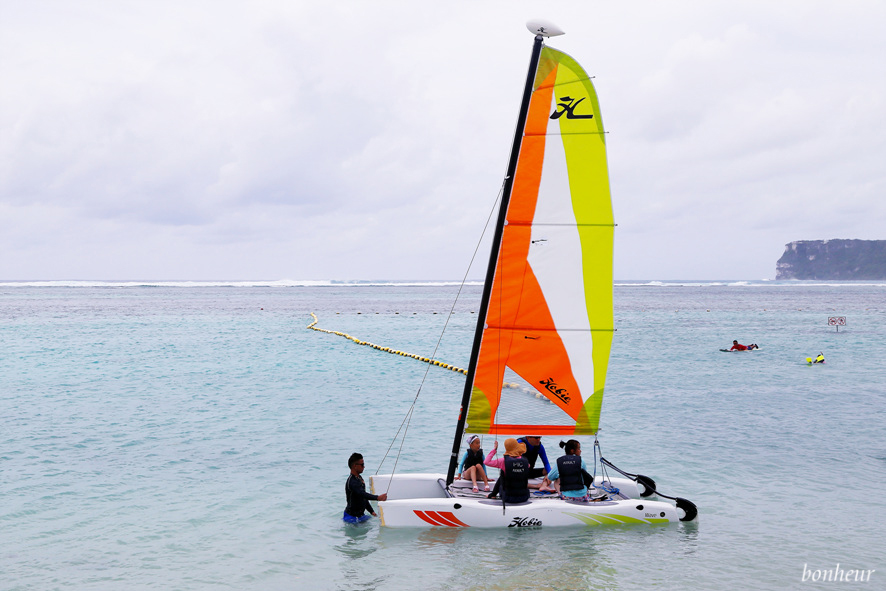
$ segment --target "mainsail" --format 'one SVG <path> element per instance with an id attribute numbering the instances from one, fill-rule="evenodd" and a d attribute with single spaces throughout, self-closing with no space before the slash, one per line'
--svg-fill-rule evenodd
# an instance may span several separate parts
<path id="1" fill-rule="evenodd" d="M 473 373 L 465 429 L 474 433 L 530 433 L 542 435 L 589 435 L 597 433 L 613 331 L 612 274 L 614 224 L 607 171 L 604 131 L 595 89 L 582 67 L 568 55 L 544 46 L 538 59 L 511 190 L 488 299 L 488 307 Z M 537 410 L 536 392 L 554 404 Z"/>

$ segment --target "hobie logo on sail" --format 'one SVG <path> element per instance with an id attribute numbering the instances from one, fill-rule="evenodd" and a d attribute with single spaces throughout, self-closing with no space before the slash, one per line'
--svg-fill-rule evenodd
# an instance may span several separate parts
<path id="1" fill-rule="evenodd" d="M 564 388 L 559 388 L 552 377 L 546 380 L 541 380 L 539 383 L 543 385 L 550 392 L 559 399 L 565 403 L 570 403 L 570 397 L 567 390 Z"/>
<path id="2" fill-rule="evenodd" d="M 583 97 L 577 100 L 567 96 L 559 98 L 558 108 L 550 117 L 550 119 L 558 119 L 565 114 L 567 119 L 589 119 L 593 118 L 593 114 L 587 115 L 576 115 L 574 112 L 575 108 L 588 97 Z"/>

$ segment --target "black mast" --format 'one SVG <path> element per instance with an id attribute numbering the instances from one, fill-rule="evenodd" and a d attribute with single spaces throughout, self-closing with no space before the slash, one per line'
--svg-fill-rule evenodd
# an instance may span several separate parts
<path id="1" fill-rule="evenodd" d="M 470 361 L 468 368 L 460 411 L 454 439 L 451 457 L 446 479 L 447 485 L 453 483 L 466 422 L 466 413 L 473 389 L 474 377 L 487 315 L 492 286 L 505 223 L 526 120 L 543 42 L 543 35 L 536 35 L 534 42 L 521 105 L 517 123 L 500 205 L 481 302 Z"/>

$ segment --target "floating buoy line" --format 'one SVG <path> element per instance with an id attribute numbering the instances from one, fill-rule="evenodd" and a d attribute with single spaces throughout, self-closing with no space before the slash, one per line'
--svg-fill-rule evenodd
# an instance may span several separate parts
<path id="1" fill-rule="evenodd" d="M 382 346 L 369 342 L 361 340 L 344 332 L 331 330 L 315 327 L 319 320 L 315 314 L 311 313 L 313 320 L 306 328 L 317 331 L 340 336 L 352 341 L 357 344 L 370 347 L 380 351 L 412 358 L 436 366 L 467 375 L 468 370 L 430 358 Z M 522 390 L 527 393 L 532 394 L 537 398 L 542 399 L 542 394 L 528 389 L 516 383 L 503 382 L 502 388 Z M 553 401 L 547 400 L 552 405 Z"/>
<path id="2" fill-rule="evenodd" d="M 306 328 L 317 331 L 340 336 L 352 341 L 357 344 L 370 347 L 380 351 L 412 358 L 439 367 L 464 374 L 467 374 L 467 370 L 459 367 L 430 358 L 386 347 L 362 340 L 343 332 L 324 329 L 315 327 L 319 320 L 315 314 L 311 313 L 313 320 Z"/>

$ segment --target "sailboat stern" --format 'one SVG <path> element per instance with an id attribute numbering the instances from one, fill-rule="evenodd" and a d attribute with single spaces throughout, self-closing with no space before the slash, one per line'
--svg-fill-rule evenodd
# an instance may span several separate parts
<path id="1" fill-rule="evenodd" d="M 433 473 L 393 474 L 387 474 L 370 476 L 370 490 L 372 494 L 379 495 L 386 492 L 389 501 L 405 499 L 440 498 L 448 498 L 445 486 L 445 475 Z"/>

